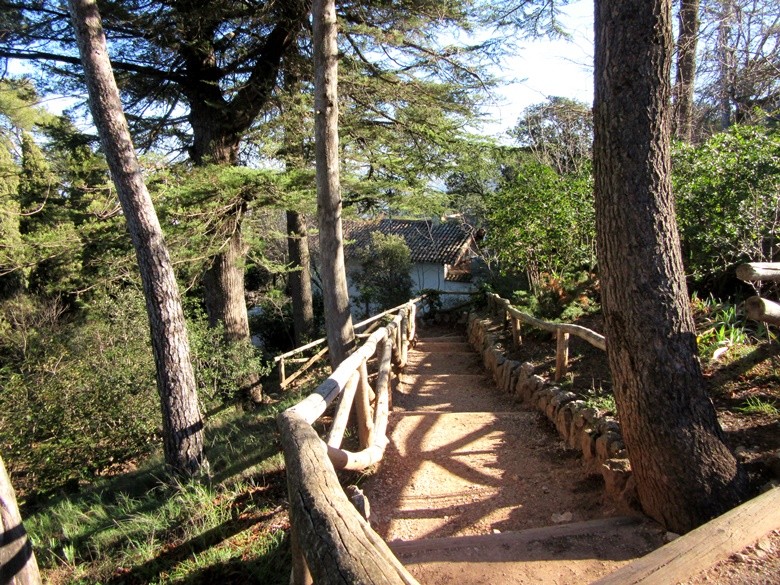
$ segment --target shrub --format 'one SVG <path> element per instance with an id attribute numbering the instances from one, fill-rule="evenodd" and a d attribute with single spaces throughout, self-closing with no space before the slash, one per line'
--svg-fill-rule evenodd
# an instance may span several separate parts
<path id="1" fill-rule="evenodd" d="M 391 234 L 372 233 L 370 246 L 355 252 L 361 269 L 353 273 L 352 278 L 360 294 L 355 300 L 365 306 L 366 318 L 374 310 L 379 312 L 402 304 L 409 300 L 412 294 L 411 261 L 410 251 L 403 237 Z"/>
<path id="2" fill-rule="evenodd" d="M 674 152 L 673 177 L 678 219 L 686 270 L 699 280 L 721 273 L 730 266 L 746 261 L 770 261 L 780 255 L 778 244 L 780 208 L 780 135 L 775 131 L 757 127 L 734 126 L 727 131 L 716 135 L 700 146 L 677 145 Z"/>

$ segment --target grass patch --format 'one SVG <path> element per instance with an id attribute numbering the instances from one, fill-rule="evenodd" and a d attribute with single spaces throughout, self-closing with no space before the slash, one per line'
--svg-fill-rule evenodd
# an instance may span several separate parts
<path id="1" fill-rule="evenodd" d="M 750 396 L 745 401 L 744 406 L 737 408 L 736 410 L 745 414 L 762 414 L 776 417 L 780 415 L 780 411 L 774 401 L 767 401 L 757 396 Z"/>
<path id="2" fill-rule="evenodd" d="M 290 561 L 286 542 L 289 525 L 286 508 L 280 505 L 286 494 L 283 458 L 276 434 L 275 415 L 301 398 L 297 393 L 259 412 L 241 412 L 228 408 L 207 422 L 207 453 L 211 466 L 211 481 L 170 484 L 166 477 L 160 456 L 147 461 L 142 469 L 110 479 L 101 480 L 77 494 L 57 496 L 24 511 L 26 527 L 31 536 L 45 580 L 52 583 L 240 583 L 251 581 L 271 584 L 288 582 Z"/>

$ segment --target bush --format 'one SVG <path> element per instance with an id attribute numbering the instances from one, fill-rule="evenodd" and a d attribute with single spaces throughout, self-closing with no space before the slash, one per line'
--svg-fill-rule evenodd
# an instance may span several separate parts
<path id="1" fill-rule="evenodd" d="M 355 255 L 360 265 L 360 270 L 352 274 L 353 281 L 360 294 L 354 301 L 364 305 L 367 318 L 373 311 L 380 312 L 402 304 L 411 299 L 413 282 L 410 274 L 411 266 L 411 256 L 410 251 L 403 237 L 391 234 L 386 235 L 376 232 L 371 235 L 371 242 L 368 247 L 356 251 Z"/>
<path id="2" fill-rule="evenodd" d="M 727 131 L 716 135 L 700 146 L 677 145 L 674 152 L 673 177 L 678 219 L 686 271 L 700 281 L 722 273 L 735 264 L 747 261 L 770 261 L 780 256 L 778 237 L 780 210 L 780 135 L 772 130 L 756 127 L 734 126 Z"/>
<path id="3" fill-rule="evenodd" d="M 66 316 L 59 301 L 19 295 L 0 304 L 0 387 L 0 450 L 8 462 L 17 488 L 22 494 L 37 491 L 48 491 L 68 483 L 77 483 L 120 463 L 147 454 L 160 443 L 161 414 L 146 311 L 142 294 L 138 289 L 128 287 L 96 295 L 76 318 Z M 234 399 L 247 372 L 267 373 L 255 350 L 249 345 L 223 343 L 221 329 L 209 329 L 203 313 L 195 313 L 188 321 L 192 360 L 201 402 L 207 408 Z"/>
<path id="4" fill-rule="evenodd" d="M 486 243 L 497 255 L 504 273 L 526 271 L 532 289 L 538 288 L 542 274 L 560 274 L 594 264 L 595 222 L 592 191 L 592 180 L 589 173 L 578 175 L 560 175 L 551 168 L 534 162 L 524 162 L 510 172 L 501 187 L 487 199 L 489 228 Z"/>
<path id="5" fill-rule="evenodd" d="M 198 310 L 188 318 L 188 330 L 191 352 L 191 357 L 200 399 L 206 410 L 240 399 L 245 381 L 255 376 L 266 376 L 270 371 L 270 366 L 263 361 L 260 351 L 248 343 L 229 343 L 224 340 L 224 326 L 209 327 L 207 318 L 203 312 Z"/>
<path id="6" fill-rule="evenodd" d="M 141 295 L 131 289 L 111 295 L 105 295 L 91 303 L 83 319 L 68 321 L 59 314 L 56 301 L 45 301 L 30 297 L 17 297 L 0 305 L 6 325 L 0 337 L 3 359 L 0 382 L 4 390 L 0 395 L 0 448 L 6 456 L 20 492 L 42 491 L 85 478 L 118 462 L 148 452 L 158 441 L 156 435 L 161 420 L 146 314 Z M 39 314 L 50 315 L 45 319 L 36 318 Z"/>

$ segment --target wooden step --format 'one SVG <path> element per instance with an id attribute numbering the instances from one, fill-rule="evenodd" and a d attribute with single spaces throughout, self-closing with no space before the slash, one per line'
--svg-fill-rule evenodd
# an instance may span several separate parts
<path id="1" fill-rule="evenodd" d="M 444 374 L 456 374 L 479 373 L 482 369 L 481 362 L 478 355 L 473 352 L 464 352 L 426 353 L 410 352 L 405 372 L 411 374 L 425 374 L 429 375 Z"/>
<path id="2" fill-rule="evenodd" d="M 484 411 L 484 402 L 486 395 L 494 396 L 498 394 L 490 379 L 484 374 L 453 374 L 421 375 L 402 373 L 399 379 L 399 384 L 394 395 L 394 407 L 406 410 L 419 410 L 461 412 Z"/>
<path id="3" fill-rule="evenodd" d="M 422 353 L 475 353 L 469 344 L 464 340 L 454 340 L 450 341 L 419 341 L 415 347 L 413 354 Z"/>
<path id="4" fill-rule="evenodd" d="M 578 585 L 590 582 L 629 562 L 650 552 L 660 542 L 662 531 L 653 523 L 633 517 L 614 517 L 587 521 L 491 534 L 406 541 L 391 541 L 389 545 L 395 554 L 421 583 L 457 583 L 465 585 L 493 583 L 552 583 L 564 585 Z"/>
<path id="5" fill-rule="evenodd" d="M 462 341 L 466 339 L 465 335 L 453 333 L 448 335 L 438 336 L 418 336 L 417 338 L 418 342 L 431 343 L 436 343 L 456 341 Z"/>

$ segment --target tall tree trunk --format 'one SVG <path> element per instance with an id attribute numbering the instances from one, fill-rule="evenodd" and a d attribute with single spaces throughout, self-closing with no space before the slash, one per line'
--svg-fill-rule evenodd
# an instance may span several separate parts
<path id="1" fill-rule="evenodd" d="M 335 0 L 314 0 L 312 7 L 315 78 L 315 146 L 320 248 L 322 267 L 322 278 L 327 338 L 331 365 L 335 368 L 353 350 L 354 338 L 345 268 L 341 214 L 342 208 L 339 172 L 337 65 L 338 51 Z"/>
<path id="2" fill-rule="evenodd" d="M 222 250 L 215 255 L 203 276 L 204 302 L 210 326 L 215 327 L 220 323 L 224 328 L 225 342 L 250 345 L 251 341 L 245 294 L 245 257 L 247 249 L 242 237 L 242 222 L 247 207 L 246 202 L 241 202 L 221 218 L 221 225 L 216 229 L 223 230 L 225 239 Z M 240 136 L 225 126 L 224 120 L 214 118 L 205 104 L 194 104 L 190 116 L 194 139 L 192 158 L 196 165 L 215 164 L 229 166 L 237 165 Z M 256 403 L 262 403 L 263 389 L 259 374 L 251 373 L 241 383 L 245 397 Z"/>
<path id="3" fill-rule="evenodd" d="M 313 335 L 314 322 L 310 264 L 307 229 L 304 215 L 289 209 L 286 213 L 289 260 L 294 269 L 289 276 L 289 284 L 292 301 L 295 343 L 298 347 Z"/>
<path id="4" fill-rule="evenodd" d="M 211 327 L 223 323 L 226 339 L 232 342 L 251 342 L 245 296 L 245 275 L 244 266 L 246 247 L 243 242 L 241 230 L 245 205 L 235 208 L 223 218 L 221 228 L 225 233 L 225 243 L 223 248 L 213 259 L 203 278 L 205 305 Z M 191 109 L 190 119 L 194 137 L 192 156 L 193 162 L 197 165 L 213 164 L 231 166 L 237 164 L 240 136 L 226 127 L 224 120 L 216 119 L 208 105 L 194 102 Z"/>
<path id="5" fill-rule="evenodd" d="M 69 0 L 69 6 L 87 82 L 90 107 L 119 197 L 137 257 L 146 301 L 162 411 L 164 448 L 166 463 L 178 474 L 195 475 L 207 465 L 203 449 L 203 423 L 199 410 L 185 322 L 177 285 L 162 231 L 137 160 L 118 93 L 95 0 Z"/>
<path id="6" fill-rule="evenodd" d="M 699 24 L 699 0 L 680 0 L 680 6 L 678 18 L 679 24 L 679 30 L 677 44 L 677 56 L 676 79 L 673 92 L 674 114 L 674 131 L 677 138 L 687 142 L 692 142 L 694 85 L 696 68 L 696 54 Z"/>
<path id="7" fill-rule="evenodd" d="M 734 15 L 734 9 L 732 0 L 720 0 L 720 19 L 718 25 L 717 52 L 719 63 L 719 77 L 718 84 L 721 130 L 727 130 L 732 125 L 732 107 L 733 77 L 736 69 L 734 51 L 729 42 Z"/>
<path id="8" fill-rule="evenodd" d="M 739 503 L 746 492 L 746 476 L 724 443 L 713 405 L 705 391 L 697 355 L 695 332 L 686 291 L 670 181 L 669 108 L 669 79 L 672 48 L 670 0 L 596 0 L 595 119 L 594 160 L 598 253 L 609 362 L 614 383 L 616 403 L 641 502 L 645 512 L 675 532 L 686 532 Z"/>
<path id="9" fill-rule="evenodd" d="M 41 579 L 36 559 L 20 515 L 14 490 L 1 457 L 0 458 L 0 583 L 11 585 L 40 585 Z"/>

